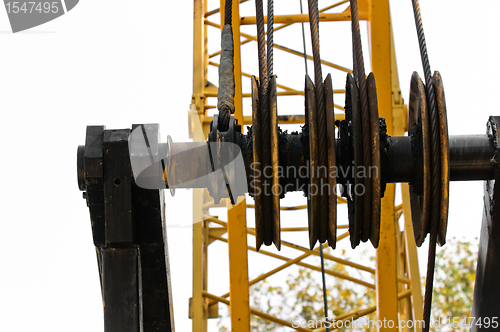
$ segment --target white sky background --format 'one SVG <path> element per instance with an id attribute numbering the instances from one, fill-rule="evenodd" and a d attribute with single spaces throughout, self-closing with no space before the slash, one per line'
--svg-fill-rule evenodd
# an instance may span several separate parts
<path id="1" fill-rule="evenodd" d="M 187 115 L 192 92 L 192 1 L 111 1 L 83 0 L 71 12 L 53 21 L 23 33 L 11 34 L 6 12 L 0 9 L 0 106 L 3 129 L 0 133 L 2 158 L 0 242 L 4 248 L 0 260 L 0 331 L 102 331 L 102 305 L 97 267 L 88 211 L 76 182 L 76 149 L 84 143 L 86 125 L 105 125 L 109 128 L 130 128 L 132 123 L 160 123 L 164 142 L 168 133 L 176 142 L 188 140 Z M 421 0 L 421 8 L 432 70 L 439 69 L 445 84 L 450 134 L 484 134 L 488 116 L 499 114 L 495 106 L 499 75 L 497 42 L 500 28 L 496 22 L 500 4 L 496 1 L 477 1 L 475 6 L 465 0 Z M 176 327 L 178 331 L 191 331 L 191 322 L 187 317 L 188 299 L 191 295 L 191 228 L 170 227 L 168 231 Z M 391 6 L 401 89 L 407 102 L 411 71 L 422 72 L 410 0 L 392 1 Z M 482 183 L 451 183 L 449 235 L 472 240 L 479 235 L 482 211 Z M 191 191 L 178 191 L 176 197 L 167 199 L 167 216 L 169 224 L 187 225 L 191 219 Z M 350 54 L 350 42 L 342 32 L 328 34 L 330 25 L 320 25 L 322 57 L 335 60 L 336 52 Z M 289 76 L 299 77 L 297 88 L 302 88 L 304 68 L 279 61 L 275 50 L 275 69 L 279 83 L 286 84 Z M 297 43 L 296 49 L 302 50 L 298 25 L 294 33 L 276 32 L 275 42 L 287 45 L 288 38 Z M 332 71 L 336 88 L 341 88 L 346 75 L 338 71 Z M 292 110 L 278 106 L 284 114 L 303 112 L 303 100 Z M 298 1 L 287 1 L 286 12 L 299 13 Z M 256 44 L 249 42 L 247 56 L 256 59 Z M 419 251 L 421 257 L 427 256 L 425 244 Z M 320 0 L 320 8 L 331 3 Z M 252 11 L 253 1 L 245 7 Z M 335 101 L 343 105 L 343 96 Z M 349 57 L 343 65 L 351 66 Z M 421 272 L 426 264 L 421 260 Z"/>

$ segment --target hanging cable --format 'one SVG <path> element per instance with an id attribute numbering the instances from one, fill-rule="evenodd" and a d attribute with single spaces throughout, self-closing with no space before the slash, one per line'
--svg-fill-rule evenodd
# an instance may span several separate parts
<path id="1" fill-rule="evenodd" d="M 322 279 L 323 291 L 323 299 L 324 305 L 325 319 L 325 323 L 328 322 L 328 305 L 327 298 L 326 283 L 325 272 L 324 261 L 323 246 L 324 245 L 320 244 L 320 248 L 321 268 Z M 329 332 L 329 328 L 327 326 L 326 328 L 326 332 Z"/>
<path id="2" fill-rule="evenodd" d="M 303 55 L 304 55 L 305 71 L 306 75 L 308 75 L 307 56 L 306 48 L 305 31 L 304 23 L 302 21 L 301 23 L 303 40 L 303 48 L 304 50 Z M 300 6 L 300 13 L 303 14 L 303 9 L 302 0 L 299 0 Z"/>
<path id="3" fill-rule="evenodd" d="M 235 110 L 234 100 L 235 92 L 234 65 L 234 45 L 232 27 L 232 0 L 225 0 L 225 23 L 222 31 L 221 40 L 221 53 L 219 69 L 219 87 L 217 97 L 218 102 L 217 105 L 219 111 L 218 130 L 222 132 L 227 131 L 229 127 L 229 119 L 231 114 L 234 114 Z"/>
<path id="4" fill-rule="evenodd" d="M 274 26 L 273 28 L 274 22 L 274 0 L 268 0 L 267 26 L 267 59 L 268 77 L 273 76 L 273 53 L 274 43 L 273 38 Z"/>
<path id="5" fill-rule="evenodd" d="M 420 11 L 419 0 L 412 0 L 415 23 L 418 37 L 421 59 L 423 67 L 426 85 L 427 102 L 430 107 L 431 141 L 431 147 L 432 151 L 431 156 L 432 169 L 431 178 L 431 195 L 432 199 L 431 208 L 431 223 L 429 249 L 427 270 L 425 292 L 423 320 L 424 320 L 424 326 L 423 331 L 428 332 L 430 327 L 430 320 L 432 300 L 433 283 L 435 266 L 436 246 L 440 220 L 439 216 L 440 206 L 440 190 L 439 188 L 441 167 L 440 162 L 440 151 L 439 124 L 434 87 L 431 80 L 431 72 L 422 21 Z"/>
<path id="6" fill-rule="evenodd" d="M 224 25 L 228 25 L 232 26 L 232 0 L 226 0 L 225 3 L 225 14 Z"/>

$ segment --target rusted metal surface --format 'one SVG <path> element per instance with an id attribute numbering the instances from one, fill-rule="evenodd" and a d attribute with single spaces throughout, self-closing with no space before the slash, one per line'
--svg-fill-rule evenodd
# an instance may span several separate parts
<path id="1" fill-rule="evenodd" d="M 364 65 L 363 53 L 361 41 L 357 0 L 350 0 L 351 19 L 353 46 L 353 53 L 356 64 L 356 75 L 355 80 L 358 85 L 359 93 L 362 137 L 362 145 L 363 153 L 362 166 L 366 173 L 372 165 L 372 137 L 370 120 L 374 122 L 374 119 L 370 119 L 370 111 L 368 103 L 367 82 Z M 364 177 L 363 212 L 363 224 L 361 236 L 361 241 L 366 242 L 370 236 L 370 231 L 372 220 L 372 201 L 371 197 L 372 193 L 372 184 L 371 179 Z M 356 172 L 360 169 L 356 167 Z"/>
<path id="2" fill-rule="evenodd" d="M 480 316 L 483 320 L 487 317 L 491 319 L 498 316 L 499 309 L 498 300 L 500 296 L 500 284 L 497 279 L 500 274 L 500 204 L 496 203 L 500 200 L 500 170 L 498 167 L 499 155 L 497 151 L 495 158 L 496 164 L 494 179 L 485 182 L 484 191 L 484 206 L 480 238 L 473 300 L 471 316 L 476 318 L 475 323 L 471 325 L 471 332 L 477 332 L 493 330 L 494 325 L 478 324 L 478 319 Z M 500 117 L 490 117 L 488 124 L 488 128 L 487 133 L 495 143 L 495 150 L 500 149 L 500 138 L 499 131 Z"/>
<path id="3" fill-rule="evenodd" d="M 487 180 L 494 178 L 495 166 L 493 157 L 496 150 L 491 138 L 486 135 L 456 135 L 449 136 L 450 180 L 455 181 Z"/>
<path id="4" fill-rule="evenodd" d="M 443 82 L 440 73 L 436 71 L 433 76 L 433 82 L 436 93 L 436 101 L 439 117 L 440 139 L 441 163 L 441 180 L 440 184 L 441 188 L 440 193 L 441 193 L 440 202 L 440 215 L 439 230 L 437 242 L 442 247 L 446 242 L 446 237 L 448 220 L 449 198 L 449 183 L 450 179 L 449 158 L 449 141 L 446 105 Z"/>
<path id="5" fill-rule="evenodd" d="M 495 164 L 492 160 L 495 150 L 492 140 L 486 135 L 458 135 L 449 137 L 450 157 L 450 181 L 486 180 L 492 179 L 494 175 Z M 421 149 L 417 149 L 416 131 L 412 132 L 410 136 L 392 137 L 384 134 L 383 118 L 379 127 L 381 142 L 381 188 L 387 183 L 410 182 L 413 186 L 421 176 L 422 170 L 418 170 L 416 161 L 422 153 Z M 208 188 L 209 184 L 207 177 L 212 171 L 209 154 L 206 142 L 172 142 L 171 147 L 171 155 L 164 158 L 166 165 L 169 158 L 170 169 L 168 174 L 171 180 L 164 184 L 166 189 L 171 184 L 177 188 Z M 304 190 L 310 179 L 301 173 L 290 171 L 295 169 L 303 172 L 309 161 L 308 131 L 287 133 L 289 132 L 279 130 L 278 138 L 279 167 L 287 172 L 280 177 L 280 185 L 283 189 L 280 198 L 287 192 Z M 246 135 L 237 134 L 237 144 L 243 157 L 246 172 L 246 180 L 249 187 L 249 192 L 253 197 L 253 190 L 250 183 L 254 180 L 251 166 L 254 157 L 253 148 L 253 133 L 251 129 Z M 342 160 L 342 152 L 343 138 L 336 138 L 335 143 L 336 165 L 338 169 L 345 166 Z M 336 180 L 340 185 L 348 181 L 353 182 L 352 172 L 347 173 L 337 172 Z M 226 159 L 220 166 L 228 167 L 231 159 Z M 159 143 L 159 151 L 166 151 L 165 144 Z M 226 139 L 225 133 L 220 133 L 221 139 Z M 150 176 L 158 176 L 153 171 Z"/>
<path id="6" fill-rule="evenodd" d="M 333 90 L 332 83 L 331 74 L 328 74 L 324 83 L 325 105 L 326 117 L 326 124 L 328 144 L 328 189 L 329 187 L 328 198 L 329 209 L 328 214 L 328 243 L 331 248 L 335 249 L 336 245 L 337 229 L 337 203 L 336 186 L 337 182 L 336 175 L 332 176 L 331 171 L 337 167 L 336 155 L 335 132 L 335 122 L 333 94 L 332 91 Z"/>
<path id="7" fill-rule="evenodd" d="M 381 158 L 380 143 L 379 118 L 376 85 L 373 73 L 370 73 L 367 79 L 367 84 L 368 104 L 370 113 L 371 155 L 371 160 L 372 164 L 368 170 L 368 174 L 372 182 L 372 187 L 371 198 L 372 202 L 371 217 L 371 226 L 369 238 L 373 246 L 377 249 L 380 236 L 381 193 Z"/>
<path id="8" fill-rule="evenodd" d="M 348 73 L 347 78 L 346 91 L 346 109 L 350 107 L 350 111 L 352 118 L 352 131 L 354 170 L 354 184 L 348 185 L 348 191 L 347 195 L 349 215 L 349 227 L 351 246 L 353 248 L 360 244 L 364 225 L 364 220 L 363 216 L 367 211 L 364 210 L 364 200 L 366 197 L 358 190 L 366 191 L 365 179 L 358 174 L 363 167 L 363 148 L 361 114 L 359 95 L 357 87 L 352 76 Z"/>
<path id="9" fill-rule="evenodd" d="M 319 225 L 321 216 L 320 215 L 320 197 L 317 192 L 313 192 L 313 190 L 319 190 L 319 179 L 313 170 L 319 165 L 318 136 L 317 127 L 317 109 L 314 85 L 309 77 L 306 75 L 306 113 L 308 117 L 309 140 L 310 166 L 309 176 L 310 180 L 310 184 L 308 192 L 308 203 L 309 225 L 309 244 L 311 249 L 313 249 L 318 239 L 320 230 Z"/>
<path id="10" fill-rule="evenodd" d="M 157 161 L 159 156 L 166 156 L 159 162 L 143 172 L 148 176 L 159 176 L 162 182 L 162 174 L 154 171 L 169 164 L 167 173 L 169 180 L 161 188 L 172 186 L 179 188 L 207 188 L 220 199 L 232 194 L 234 199 L 248 191 L 257 201 L 263 197 L 255 192 L 259 188 L 258 165 L 251 165 L 255 161 L 259 161 L 258 149 L 253 145 L 259 141 L 258 94 L 254 94 L 254 125 L 246 135 L 240 134 L 241 126 L 236 123 L 233 115 L 229 132 L 215 131 L 209 135 L 210 141 L 233 142 L 239 150 L 229 151 L 221 148 L 222 144 L 217 144 L 210 148 L 205 142 L 157 144 L 153 146 Z M 391 137 L 386 135 L 382 118 L 379 127 L 381 143 L 381 188 L 387 183 L 411 182 L 413 200 L 412 213 L 415 231 L 420 236 L 419 243 L 423 241 L 428 231 L 428 221 L 424 218 L 425 212 L 429 213 L 429 166 L 423 167 L 429 160 L 429 137 L 424 87 L 417 74 L 413 76 L 410 101 L 409 136 Z M 282 191 L 273 195 L 273 199 L 283 198 L 286 192 L 303 191 L 306 195 L 310 193 L 311 185 L 319 181 L 312 170 L 317 160 L 317 144 L 313 143 L 317 132 L 312 124 L 316 123 L 314 107 L 314 87 L 309 79 L 306 91 L 308 121 L 300 132 L 277 131 L 277 147 L 272 147 L 278 154 L 278 166 L 283 172 L 277 180 Z M 104 183 L 99 178 L 104 172 L 98 168 L 104 163 L 104 156 L 95 145 L 102 145 L 103 127 L 89 127 L 86 147 L 79 147 L 78 166 L 79 188 L 87 190 L 86 197 L 90 211 L 95 245 L 99 248 L 105 245 Z M 328 124 L 329 160 L 328 167 L 337 167 L 337 171 L 354 164 L 354 170 L 362 164 L 358 160 L 362 157 L 359 137 L 360 131 L 359 100 L 352 75 L 348 79 L 346 120 L 339 122 L 340 138 L 333 139 L 334 128 L 332 116 L 331 101 L 327 97 L 326 102 L 329 112 Z M 450 176 L 451 180 L 492 179 L 496 165 L 493 161 L 496 151 L 491 138 L 485 135 L 469 136 L 451 136 L 450 141 Z M 348 189 L 341 193 L 348 198 L 348 205 L 352 245 L 356 246 L 361 241 L 363 204 L 354 190 L 354 184 L 362 184 L 364 179 L 353 172 L 336 171 L 336 177 L 329 177 L 330 190 L 338 183 Z M 314 246 L 319 237 L 319 224 L 314 206 L 318 195 L 312 195 L 309 205 L 312 216 L 310 226 L 310 245 Z M 331 191 L 329 196 L 328 237 L 335 235 L 336 220 L 335 205 L 337 198 Z M 230 163 L 241 153 L 247 176 L 236 174 Z M 256 226 L 259 239 L 257 246 L 262 245 L 266 230 L 259 223 L 264 219 L 256 217 Z M 246 182 L 245 191 L 235 191 L 227 185 L 239 181 Z M 224 182 L 220 178 L 215 181 L 212 177 L 221 167 L 226 169 Z M 274 244 L 280 232 L 278 223 L 274 223 L 271 235 Z M 325 90 L 329 90 L 329 79 L 325 83 Z M 149 160 L 151 156 L 136 156 Z M 256 213 L 263 213 L 257 206 Z M 255 92 L 258 83 L 254 80 Z M 328 239 L 330 246 L 334 243 Z"/>
<path id="11" fill-rule="evenodd" d="M 85 177 L 79 180 L 80 188 L 86 191 L 86 196 L 94 231 L 94 242 L 97 254 L 104 309 L 104 327 L 106 332 L 119 331 L 174 331 L 173 314 L 167 245 L 164 241 L 167 231 L 162 227 L 164 212 L 163 194 L 159 189 L 153 190 L 140 187 L 136 184 L 132 170 L 129 143 L 130 129 L 118 130 L 106 130 L 101 126 L 92 126 L 87 129 L 86 147 L 80 148 L 78 158 L 84 161 L 77 163 L 85 168 L 78 173 Z M 158 142 L 145 141 L 150 155 L 145 157 L 158 157 L 160 151 Z M 148 125 L 147 129 L 153 132 L 151 137 L 158 137 L 158 125 Z M 145 131 L 144 125 L 133 125 L 132 129 Z M 95 209 L 94 201 L 103 199 L 98 205 L 99 209 Z M 158 171 L 157 176 L 161 177 L 162 173 Z M 137 159 L 143 157 L 136 154 Z"/>
<path id="12" fill-rule="evenodd" d="M 315 142 L 318 146 L 318 160 L 315 166 L 317 170 L 316 178 L 318 176 L 317 191 L 319 210 L 316 217 L 319 224 L 318 235 L 318 239 L 320 243 L 324 243 L 327 239 L 328 235 L 328 217 L 329 205 L 327 195 L 322 192 L 327 180 L 327 172 L 326 168 L 328 163 L 328 149 L 326 123 L 325 101 L 325 97 L 323 89 L 323 83 L 321 62 L 319 34 L 319 12 L 317 0 L 308 0 L 309 16 L 314 68 L 314 86 L 316 102 L 314 111 L 316 112 L 315 118 L 316 120 L 315 128 L 317 135 Z"/>
<path id="13" fill-rule="evenodd" d="M 252 77 L 252 123 L 253 159 L 252 157 L 253 167 L 253 178 L 249 187 L 252 190 L 255 202 L 255 215 L 256 237 L 256 247 L 258 251 L 260 247 L 264 242 L 264 230 L 262 222 L 263 220 L 262 216 L 263 214 L 260 194 L 262 190 L 261 149 L 262 142 L 261 141 L 261 116 L 259 102 L 260 104 L 259 83 L 253 75 Z"/>
<path id="14" fill-rule="evenodd" d="M 413 136 L 412 146 L 414 171 L 417 173 L 414 182 L 410 182 L 410 199 L 413 227 L 416 245 L 421 246 L 429 230 L 429 220 L 431 205 L 430 199 L 431 195 L 430 188 L 431 177 L 430 172 L 431 168 L 430 155 L 430 137 L 427 106 L 425 90 L 423 83 L 417 73 L 414 72 L 411 79 L 410 90 L 409 113 L 408 122 L 408 134 Z"/>
<path id="15" fill-rule="evenodd" d="M 273 241 L 277 249 L 280 250 L 281 246 L 280 207 L 280 195 L 279 170 L 279 145 L 278 138 L 277 107 L 277 99 L 276 76 L 270 76 L 269 88 L 270 124 L 271 144 L 270 148 L 271 154 L 272 178 L 271 196 L 272 194 L 272 219 Z"/>

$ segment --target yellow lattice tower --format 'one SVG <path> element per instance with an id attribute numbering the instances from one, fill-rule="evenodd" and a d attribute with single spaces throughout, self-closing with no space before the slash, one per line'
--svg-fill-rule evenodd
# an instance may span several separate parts
<path id="1" fill-rule="evenodd" d="M 228 210 L 228 223 L 209 215 L 209 209 L 215 206 L 205 189 L 193 189 L 193 296 L 190 302 L 190 315 L 194 332 L 207 331 L 207 319 L 218 317 L 218 303 L 230 305 L 232 331 L 242 332 L 250 330 L 250 315 L 256 315 L 283 325 L 291 327 L 290 321 L 277 318 L 251 308 L 249 304 L 249 286 L 292 265 L 297 264 L 318 271 L 320 267 L 302 262 L 307 256 L 319 256 L 319 248 L 312 250 L 283 241 L 282 245 L 294 248 L 302 252 L 298 257 L 291 258 L 262 249 L 258 253 L 281 260 L 283 264 L 253 280 L 248 278 L 248 252 L 256 249 L 247 243 L 247 234 L 254 234 L 254 229 L 247 227 L 247 207 L 245 199 L 240 198 L 236 206 Z M 388 184 L 382 203 L 380 243 L 376 253 L 376 265 L 375 269 L 343 259 L 337 251 L 325 258 L 375 275 L 375 285 L 346 276 L 332 275 L 376 288 L 376 306 L 362 308 L 335 318 L 337 320 L 350 320 L 376 311 L 379 320 L 422 320 L 422 297 L 416 250 L 410 216 L 408 184 L 401 184 L 403 203 L 395 207 L 396 184 Z M 371 68 L 376 77 L 380 118 L 385 118 L 389 135 L 403 136 L 406 130 L 407 110 L 400 93 L 388 0 L 359 0 L 359 19 L 367 21 Z M 208 52 L 220 47 L 220 38 L 208 38 L 210 29 L 221 29 L 218 17 L 224 17 L 219 8 L 224 8 L 224 1 L 194 0 L 193 89 L 191 116 L 198 116 L 203 128 L 204 136 L 191 129 L 193 141 L 206 141 L 215 106 L 211 101 L 217 94 L 217 87 L 208 81 L 209 68 L 216 67 L 220 51 Z M 246 62 L 242 63 L 241 46 L 254 43 L 258 37 L 247 32 L 246 25 L 255 25 L 255 14 L 248 0 L 233 0 L 233 22 L 235 76 L 236 92 L 235 96 L 236 116 L 240 124 L 251 125 L 250 109 L 244 109 L 244 99 L 250 96 L 242 86 L 242 81 L 257 71 L 244 72 Z M 215 241 L 228 242 L 228 255 L 230 275 L 229 293 L 221 295 L 212 294 L 207 288 L 208 268 L 208 247 Z M 350 11 L 345 0 L 320 9 L 320 22 L 350 21 Z M 281 14 L 275 10 L 275 31 L 309 20 L 307 14 Z M 278 79 L 278 107 L 281 99 L 304 94 L 302 90 L 293 88 Z M 280 125 L 303 123 L 303 116 L 279 117 L 285 114 L 278 113 Z M 346 72 L 351 70 L 326 59 L 321 60 L 325 67 Z M 280 44 L 275 44 L 276 49 L 302 58 L 302 53 Z M 398 221 L 404 215 L 404 229 L 400 233 Z M 345 90 L 334 86 L 335 92 L 342 94 Z M 339 236 L 339 240 L 349 236 L 347 231 Z M 304 205 L 293 208 L 281 207 L 288 210 L 301 209 Z M 385 326 L 380 331 L 398 330 Z M 335 119 L 343 119 L 343 113 L 338 113 Z M 299 331 L 312 331 L 307 328 L 295 328 Z M 303 83 L 303 76 L 298 75 L 297 80 Z M 343 110 L 342 106 L 336 104 L 336 109 Z M 339 196 L 338 203 L 346 202 Z M 285 227 L 281 231 L 292 230 Z"/>

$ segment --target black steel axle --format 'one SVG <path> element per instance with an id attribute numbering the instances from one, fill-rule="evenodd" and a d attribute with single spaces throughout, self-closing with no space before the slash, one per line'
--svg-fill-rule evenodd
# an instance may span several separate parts
<path id="1" fill-rule="evenodd" d="M 496 163 L 492 161 L 496 150 L 491 138 L 486 135 L 459 135 L 450 137 L 450 173 L 452 181 L 488 180 L 493 179 Z M 187 143 L 172 143 L 170 148 L 171 154 L 168 163 L 172 165 L 169 174 L 169 181 L 173 187 L 180 188 L 208 188 L 209 184 L 201 179 L 211 172 L 211 158 L 205 142 L 191 142 Z M 304 173 L 309 169 L 309 158 L 308 137 L 307 133 L 303 133 L 280 131 L 279 136 L 279 156 L 281 172 L 280 185 L 292 191 L 296 191 L 309 183 L 308 175 Z M 412 151 L 412 136 L 393 137 L 385 135 L 381 135 L 382 168 L 380 172 L 384 183 L 414 182 L 419 173 L 414 171 L 414 151 Z M 238 134 L 236 144 L 239 148 L 243 157 L 248 185 L 252 180 L 252 170 L 253 156 L 251 131 L 246 135 Z M 339 183 L 352 182 L 353 165 L 342 165 L 342 158 L 338 158 L 336 170 L 329 170 L 329 174 L 336 174 Z M 336 143 L 337 155 L 342 157 L 345 143 L 337 138 Z M 166 151 L 166 143 L 159 143 L 159 151 Z M 220 133 L 223 138 L 225 133 Z M 193 183 L 194 179 L 200 180 Z"/>

